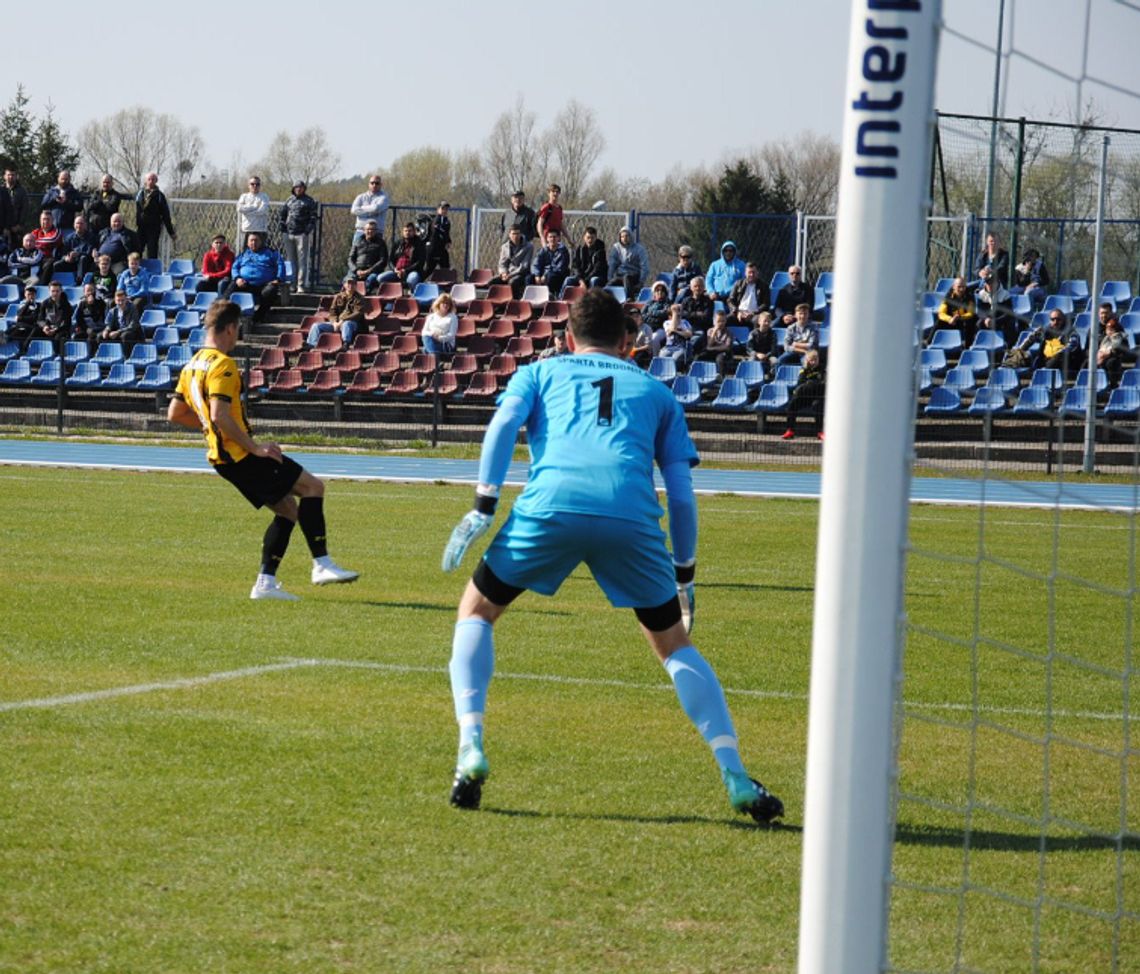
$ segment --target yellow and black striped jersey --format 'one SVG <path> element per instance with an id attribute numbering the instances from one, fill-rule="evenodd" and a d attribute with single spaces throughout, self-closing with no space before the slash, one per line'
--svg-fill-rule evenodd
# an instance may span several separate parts
<path id="1" fill-rule="evenodd" d="M 242 399 L 242 377 L 236 362 L 229 356 L 218 349 L 206 347 L 199 350 L 182 369 L 174 395 L 187 403 L 199 417 L 207 443 L 209 460 L 213 465 L 235 463 L 247 456 L 247 451 L 222 434 L 210 420 L 210 399 L 218 399 L 226 402 L 231 416 L 247 433 L 252 434 Z"/>

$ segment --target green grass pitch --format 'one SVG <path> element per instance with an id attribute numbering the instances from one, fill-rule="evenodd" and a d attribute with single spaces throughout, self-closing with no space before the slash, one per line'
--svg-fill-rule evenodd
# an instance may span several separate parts
<path id="1" fill-rule="evenodd" d="M 3 634 L 0 669 L 0 973 L 521 971 L 789 972 L 795 969 L 816 515 L 814 502 L 702 497 L 696 641 L 725 684 L 748 767 L 786 801 L 784 825 L 757 829 L 728 808 L 714 765 L 627 612 L 612 611 L 583 568 L 551 599 L 525 595 L 497 626 L 497 674 L 489 697 L 487 739 L 492 768 L 480 813 L 460 813 L 446 804 L 456 737 L 446 671 L 454 609 L 468 573 L 441 574 L 438 560 L 449 530 L 470 504 L 468 488 L 333 481 L 326 504 L 333 557 L 364 574 L 355 585 L 311 588 L 304 540 L 297 533 L 280 575 L 300 604 L 249 602 L 265 520 L 217 477 L 0 467 Z M 988 971 L 1027 971 L 1031 948 L 1042 971 L 1103 970 L 1112 951 L 1138 968 L 1140 757 L 1121 757 L 1125 682 L 1110 675 L 1129 668 L 1131 520 L 1112 515 L 990 511 L 985 534 L 1006 553 L 978 568 L 978 512 L 916 507 L 906 595 L 912 625 L 904 684 L 909 714 L 903 738 L 891 953 L 900 968 L 949 969 L 958 943 L 966 961 Z M 1051 733 L 1048 841 L 1039 840 L 1044 732 Z M 965 826 L 973 829 L 965 907 L 945 891 L 963 880 Z M 959 708 L 976 699 L 984 709 L 980 723 Z"/>

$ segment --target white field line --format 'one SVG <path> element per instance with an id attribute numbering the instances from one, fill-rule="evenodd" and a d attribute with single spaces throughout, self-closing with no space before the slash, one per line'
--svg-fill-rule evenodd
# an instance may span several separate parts
<path id="1" fill-rule="evenodd" d="M 448 667 L 385 663 L 373 661 L 320 658 L 286 658 L 280 662 L 186 678 L 20 701 L 0 702 L 0 712 L 58 707 L 168 690 L 190 689 L 210 684 L 294 669 L 320 667 L 370 670 L 398 674 L 428 674 L 446 676 Z M 604 687 L 642 691 L 673 691 L 670 683 L 650 683 L 599 678 L 570 677 L 548 674 L 497 672 L 494 679 L 525 681 L 564 685 Z M 808 695 L 796 692 L 724 687 L 725 694 L 745 697 L 805 702 Z M 1120 713 L 1085 711 L 1052 710 L 1053 718 L 1101 721 L 1119 721 L 1124 719 Z M 1030 708 L 978 707 L 978 716 L 995 716 L 1045 718 L 1046 711 Z M 906 710 L 960 713 L 971 713 L 974 709 L 968 704 L 903 702 Z"/>

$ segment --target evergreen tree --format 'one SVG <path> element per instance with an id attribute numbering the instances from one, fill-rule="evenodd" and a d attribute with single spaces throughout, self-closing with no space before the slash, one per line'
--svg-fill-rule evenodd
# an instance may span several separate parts
<path id="1" fill-rule="evenodd" d="M 734 164 L 725 167 L 722 175 L 716 184 L 706 184 L 698 190 L 695 200 L 697 210 L 701 212 L 735 214 L 773 214 L 794 212 L 795 206 L 789 186 L 771 184 L 755 171 L 746 159 L 738 159 Z"/>
<path id="2" fill-rule="evenodd" d="M 35 164 L 35 122 L 27 108 L 29 100 L 22 85 L 18 85 L 15 96 L 0 115 L 0 159 L 5 167 L 17 169 L 25 186 L 37 187 L 35 183 L 29 183 L 28 179 Z"/>
<path id="3" fill-rule="evenodd" d="M 26 177 L 29 186 L 40 186 L 45 188 L 55 184 L 59 171 L 65 169 L 74 169 L 78 166 L 79 155 L 74 146 L 70 145 L 55 119 L 53 106 L 49 103 L 44 117 L 37 126 L 35 132 L 35 147 L 33 164 Z"/>

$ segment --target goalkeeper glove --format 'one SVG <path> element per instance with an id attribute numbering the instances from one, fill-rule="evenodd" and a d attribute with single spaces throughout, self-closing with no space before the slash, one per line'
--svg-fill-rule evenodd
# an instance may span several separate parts
<path id="1" fill-rule="evenodd" d="M 678 597 L 681 605 L 682 621 L 687 633 L 691 633 L 694 624 L 695 612 L 695 561 L 687 565 L 674 565 Z"/>
<path id="2" fill-rule="evenodd" d="M 470 545 L 488 531 L 493 521 L 495 509 L 498 500 L 497 495 L 480 493 L 477 489 L 474 508 L 468 512 L 453 530 L 444 551 L 442 559 L 442 569 L 446 572 L 452 571 L 458 567 Z"/>

